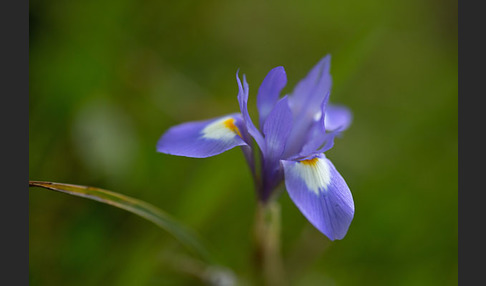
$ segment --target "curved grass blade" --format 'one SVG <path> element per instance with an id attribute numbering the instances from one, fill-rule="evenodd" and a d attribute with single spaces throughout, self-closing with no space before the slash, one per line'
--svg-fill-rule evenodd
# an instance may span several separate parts
<path id="1" fill-rule="evenodd" d="M 86 186 L 40 181 L 29 181 L 29 187 L 39 187 L 72 195 L 86 198 L 100 202 L 120 208 L 135 214 L 145 219 L 150 221 L 173 235 L 180 242 L 198 255 L 207 262 L 213 262 L 208 252 L 193 232 L 172 218 L 161 210 L 150 204 L 140 200 L 107 190 Z"/>

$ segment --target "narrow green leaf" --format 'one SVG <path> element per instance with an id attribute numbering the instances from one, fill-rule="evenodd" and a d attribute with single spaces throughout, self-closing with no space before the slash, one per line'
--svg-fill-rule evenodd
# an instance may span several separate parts
<path id="1" fill-rule="evenodd" d="M 172 218 L 161 210 L 150 204 L 143 201 L 110 191 L 92 187 L 51 182 L 37 181 L 29 181 L 29 187 L 39 187 L 72 195 L 86 198 L 97 201 L 120 208 L 135 214 L 152 222 L 161 228 L 172 234 L 177 240 L 194 252 L 207 262 L 212 262 L 209 253 L 199 240 L 194 232 Z"/>

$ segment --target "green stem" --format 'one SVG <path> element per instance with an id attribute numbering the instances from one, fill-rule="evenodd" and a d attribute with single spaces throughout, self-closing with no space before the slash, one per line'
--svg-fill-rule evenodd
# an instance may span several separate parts
<path id="1" fill-rule="evenodd" d="M 280 206 L 276 201 L 272 201 L 265 204 L 263 203 L 258 203 L 256 211 L 255 222 L 255 253 L 257 277 L 261 285 L 270 286 L 282 286 L 287 284 L 283 263 L 280 252 Z"/>

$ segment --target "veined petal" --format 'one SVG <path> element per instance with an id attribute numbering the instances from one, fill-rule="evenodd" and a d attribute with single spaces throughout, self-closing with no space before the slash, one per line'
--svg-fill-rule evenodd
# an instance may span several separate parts
<path id="1" fill-rule="evenodd" d="M 325 119 L 323 115 L 327 105 L 327 101 L 323 101 L 321 104 L 321 111 L 314 116 L 314 121 L 309 129 L 307 133 L 307 139 L 302 148 L 297 156 L 302 157 L 315 153 L 316 150 L 321 147 L 324 142 L 326 138 Z"/>
<path id="2" fill-rule="evenodd" d="M 347 129 L 351 123 L 352 119 L 352 114 L 350 110 L 346 107 L 341 105 L 333 105 L 329 104 L 325 111 L 325 118 L 324 116 L 326 130 L 332 131 L 336 130 L 343 131 Z"/>
<path id="3" fill-rule="evenodd" d="M 264 151 L 265 145 L 264 138 L 260 132 L 255 126 L 250 118 L 247 106 L 249 93 L 249 87 L 244 74 L 243 77 L 243 87 L 237 72 L 236 77 L 238 85 L 239 90 L 238 95 L 238 100 L 241 112 L 245 126 L 249 133 L 255 140 L 258 145 L 262 151 Z"/>
<path id="4" fill-rule="evenodd" d="M 334 140 L 336 136 L 340 135 L 340 131 L 338 130 L 334 130 L 336 131 L 326 132 L 326 133 L 324 137 L 323 145 L 316 151 L 312 154 L 318 154 L 323 153 L 327 151 L 332 148 L 334 144 Z"/>
<path id="5" fill-rule="evenodd" d="M 306 116 L 312 118 L 316 115 L 315 114 L 320 112 L 320 107 L 322 102 L 330 90 L 332 82 L 331 76 L 329 71 L 330 69 L 330 55 L 327 55 L 318 62 L 306 76 L 306 77 L 299 82 L 294 89 L 290 97 L 290 102 L 291 108 L 294 113 L 294 116 Z"/>
<path id="6" fill-rule="evenodd" d="M 263 199 L 266 200 L 274 188 L 280 183 L 283 178 L 283 171 L 280 165 L 280 160 L 285 148 L 288 136 L 289 136 L 292 126 L 292 114 L 288 105 L 288 97 L 286 96 L 278 101 L 264 123 L 263 132 L 265 136 L 265 142 L 266 146 L 265 151 L 263 154 Z"/>
<path id="7" fill-rule="evenodd" d="M 299 82 L 292 93 L 289 97 L 289 104 L 294 117 L 294 125 L 289 140 L 289 145 L 285 152 L 286 157 L 294 155 L 300 152 L 303 146 L 308 140 L 310 130 L 315 121 L 315 118 L 321 116 L 321 106 L 328 102 L 331 85 L 331 76 L 329 72 L 330 64 L 330 56 L 328 55 L 319 61 L 307 75 L 306 77 Z"/>
<path id="8" fill-rule="evenodd" d="M 314 226 L 331 240 L 340 239 L 344 238 L 347 232 L 354 215 L 354 204 L 352 195 L 346 183 L 342 177 L 337 171 L 332 163 L 326 158 L 323 153 L 313 158 L 300 161 L 282 161 L 285 175 L 285 184 L 290 197 L 302 213 Z"/>
<path id="9" fill-rule="evenodd" d="M 279 66 L 271 70 L 267 75 L 260 86 L 258 91 L 257 100 L 257 105 L 259 113 L 259 117 L 260 127 L 263 128 L 265 120 L 272 110 L 279 99 L 280 92 L 285 86 L 287 82 L 287 79 L 285 71 L 283 67 Z"/>
<path id="10" fill-rule="evenodd" d="M 352 119 L 352 113 L 346 106 L 330 105 L 323 102 L 321 110 L 322 110 L 321 114 L 319 114 L 319 119 L 316 118 L 308 133 L 309 138 L 299 153 L 296 157 L 300 156 L 301 157 L 319 154 L 325 152 L 333 147 L 335 137 L 340 135 L 342 131 L 348 128 Z M 326 115 L 322 116 L 322 111 Z"/>
<path id="11" fill-rule="evenodd" d="M 248 144 L 242 138 L 242 134 L 246 131 L 240 114 L 232 114 L 225 116 L 208 120 L 184 123 L 170 128 L 159 140 L 157 144 L 157 151 L 168 154 L 188 157 L 201 158 L 213 156 L 221 153 L 237 146 L 243 146 Z"/>
<path id="12" fill-rule="evenodd" d="M 268 157 L 279 158 L 282 154 L 285 148 L 286 142 L 291 130 L 292 126 L 292 114 L 288 105 L 288 97 L 286 96 L 277 102 L 272 111 L 267 118 L 263 128 L 263 132 L 265 136 L 266 149 L 265 156 Z"/>

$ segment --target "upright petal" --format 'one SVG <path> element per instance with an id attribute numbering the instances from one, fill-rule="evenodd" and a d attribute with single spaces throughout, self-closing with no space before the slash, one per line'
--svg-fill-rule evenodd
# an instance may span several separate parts
<path id="1" fill-rule="evenodd" d="M 322 154 L 313 158 L 300 161 L 282 161 L 284 169 L 287 192 L 292 200 L 307 219 L 319 230 L 331 240 L 340 239 L 344 238 L 347 232 L 354 215 L 354 202 L 350 191 L 346 183 L 342 177 L 337 171 L 332 163 Z"/>
<path id="2" fill-rule="evenodd" d="M 324 116 L 327 104 L 326 100 L 321 103 L 321 111 L 314 117 L 314 121 L 308 131 L 306 135 L 307 136 L 304 144 L 302 148 L 296 157 L 302 157 L 307 156 L 314 153 L 318 149 L 322 146 L 326 138 L 325 120 Z"/>
<path id="3" fill-rule="evenodd" d="M 273 158 L 280 158 L 285 148 L 286 142 L 291 130 L 292 126 L 292 114 L 288 105 L 288 98 L 287 96 L 278 101 L 278 102 L 273 109 L 267 118 L 263 128 L 263 132 L 265 136 L 266 149 L 265 156 Z"/>
<path id="4" fill-rule="evenodd" d="M 213 156 L 238 146 L 243 146 L 248 144 L 242 139 L 242 134 L 246 132 L 243 120 L 240 114 L 233 114 L 204 121 L 190 122 L 178 125 L 171 128 L 160 138 L 157 144 L 157 151 L 168 154 L 188 157 L 201 158 Z"/>
<path id="5" fill-rule="evenodd" d="M 267 75 L 260 86 L 258 91 L 257 100 L 257 105 L 259 113 L 259 117 L 260 127 L 263 128 L 265 120 L 272 110 L 279 99 L 280 92 L 285 86 L 287 82 L 287 79 L 285 71 L 283 67 L 279 66 L 271 70 Z"/>
<path id="6" fill-rule="evenodd" d="M 289 140 L 289 145 L 285 152 L 286 157 L 297 154 L 302 148 L 305 143 L 308 139 L 308 133 L 315 121 L 315 118 L 320 116 L 322 104 L 328 101 L 331 85 L 331 76 L 329 72 L 330 64 L 330 56 L 328 55 L 319 61 L 307 75 L 304 79 L 299 82 L 292 93 L 289 97 L 289 104 L 294 117 L 294 125 Z"/>
<path id="7" fill-rule="evenodd" d="M 263 199 L 266 200 L 269 196 L 271 192 L 281 181 L 283 177 L 283 172 L 280 166 L 280 160 L 286 145 L 287 139 L 290 133 L 292 126 L 292 114 L 288 105 L 288 96 L 280 99 L 268 116 L 264 124 L 263 131 L 265 138 L 266 147 L 263 156 L 263 195 Z"/>
<path id="8" fill-rule="evenodd" d="M 305 116 L 310 118 L 314 117 L 316 113 L 319 113 L 321 104 L 330 90 L 332 82 L 332 79 L 330 73 L 330 55 L 327 55 L 318 62 L 306 76 L 306 77 L 299 82 L 294 89 L 290 97 L 290 105 L 294 116 Z"/>
<path id="9" fill-rule="evenodd" d="M 243 87 L 237 72 L 236 77 L 238 85 L 239 90 L 238 94 L 238 98 L 240 109 L 246 129 L 247 129 L 249 134 L 253 137 L 258 145 L 262 151 L 264 151 L 265 145 L 264 138 L 260 132 L 255 126 L 250 118 L 247 106 L 249 93 L 249 89 L 248 84 L 246 80 L 246 76 L 243 74 Z"/>
<path id="10" fill-rule="evenodd" d="M 343 131 L 347 129 L 351 123 L 352 119 L 352 114 L 350 110 L 346 107 L 341 105 L 333 105 L 329 104 L 325 111 L 325 124 L 326 130 L 332 131 L 336 130 Z"/>

